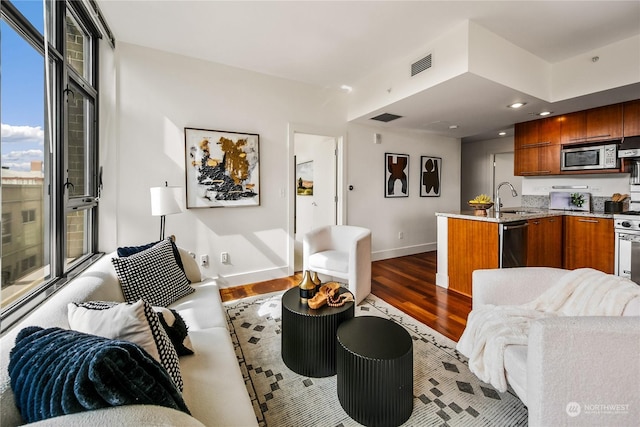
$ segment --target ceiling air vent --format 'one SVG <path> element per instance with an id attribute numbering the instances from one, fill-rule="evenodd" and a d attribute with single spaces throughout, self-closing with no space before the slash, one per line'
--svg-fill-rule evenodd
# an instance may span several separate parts
<path id="1" fill-rule="evenodd" d="M 411 75 L 412 77 L 432 67 L 432 54 L 428 54 L 428 55 L 417 61 L 411 65 Z"/>
<path id="2" fill-rule="evenodd" d="M 371 120 L 376 120 L 382 122 L 389 122 L 400 118 L 404 116 L 401 116 L 389 113 L 383 113 L 379 115 L 371 118 Z"/>

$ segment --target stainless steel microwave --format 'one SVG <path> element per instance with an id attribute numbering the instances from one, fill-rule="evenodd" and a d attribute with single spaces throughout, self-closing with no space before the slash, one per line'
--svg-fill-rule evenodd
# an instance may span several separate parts
<path id="1" fill-rule="evenodd" d="M 617 144 L 609 144 L 605 145 L 596 145 L 579 147 L 563 146 L 561 153 L 561 171 L 589 170 L 608 169 L 615 169 L 619 168 L 619 160 L 617 156 Z"/>

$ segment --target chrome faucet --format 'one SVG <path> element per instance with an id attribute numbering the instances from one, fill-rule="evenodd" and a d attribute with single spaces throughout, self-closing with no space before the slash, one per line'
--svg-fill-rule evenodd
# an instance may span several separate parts
<path id="1" fill-rule="evenodd" d="M 519 196 L 517 192 L 511 183 L 504 181 L 506 182 L 501 182 L 497 187 L 496 191 L 495 208 L 495 213 L 499 213 L 502 206 L 502 205 L 499 193 L 500 189 L 503 185 L 508 185 L 511 189 L 511 193 L 513 197 Z"/>

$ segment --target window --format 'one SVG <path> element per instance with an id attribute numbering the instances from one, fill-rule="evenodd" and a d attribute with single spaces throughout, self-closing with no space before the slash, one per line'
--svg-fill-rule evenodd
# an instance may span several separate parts
<path id="1" fill-rule="evenodd" d="M 1 9 L 0 38 L 2 137 L 2 301 L 2 329 L 9 327 L 19 313 L 40 302 L 75 268 L 90 258 L 97 249 L 96 221 L 98 205 L 97 171 L 98 165 L 97 114 L 98 92 L 96 75 L 99 28 L 107 28 L 97 9 L 87 11 L 85 6 L 96 7 L 95 3 L 76 0 L 59 1 L 3 0 Z"/>
<path id="2" fill-rule="evenodd" d="M 32 210 L 23 210 L 22 213 L 22 222 L 24 223 L 35 222 L 35 209 L 30 209 Z"/>
<path id="3" fill-rule="evenodd" d="M 11 213 L 2 213 L 2 245 L 6 244 L 11 243 L 12 236 L 11 235 Z"/>

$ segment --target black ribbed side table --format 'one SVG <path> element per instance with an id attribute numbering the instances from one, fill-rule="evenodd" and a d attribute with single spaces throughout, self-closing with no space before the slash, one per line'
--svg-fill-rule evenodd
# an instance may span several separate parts
<path id="1" fill-rule="evenodd" d="M 337 331 L 337 393 L 341 406 L 351 418 L 366 426 L 396 426 L 405 422 L 411 415 L 413 408 L 413 357 L 412 340 L 408 332 L 401 326 L 389 320 L 371 316 L 361 316 L 342 323 Z"/>
<path id="2" fill-rule="evenodd" d="M 348 302 L 340 307 L 330 307 L 326 305 L 315 310 L 311 309 L 300 302 L 300 296 L 298 286 L 285 292 L 282 298 L 282 331 L 281 352 L 284 363 L 293 371 L 301 375 L 312 377 L 325 377 L 335 375 L 336 371 L 336 335 L 338 327 L 342 322 L 354 318 L 354 302 Z M 345 288 L 341 288 L 340 293 L 349 292 Z"/>

